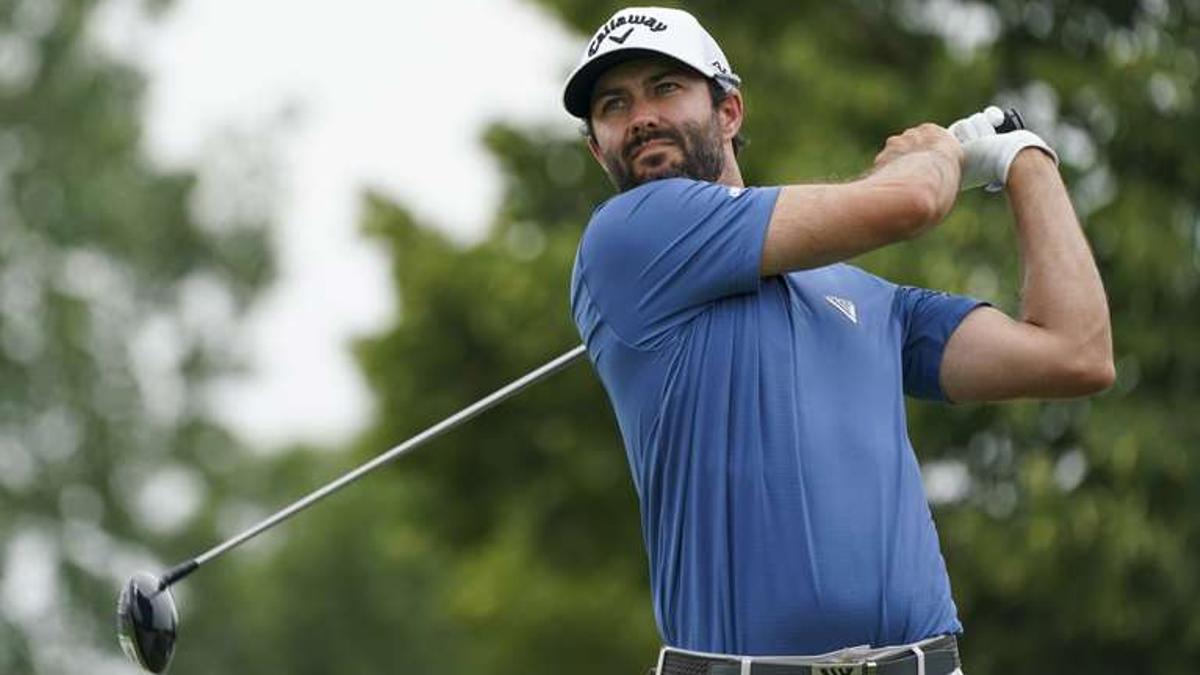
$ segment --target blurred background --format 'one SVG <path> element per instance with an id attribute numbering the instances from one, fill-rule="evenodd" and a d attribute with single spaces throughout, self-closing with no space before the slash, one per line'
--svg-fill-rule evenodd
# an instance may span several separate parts
<path id="1" fill-rule="evenodd" d="M 135 570 L 157 571 L 193 555 L 577 343 L 566 296 L 574 249 L 592 208 L 612 193 L 559 104 L 559 87 L 591 30 L 620 5 L 579 0 L 312 3 L 276 0 L 0 0 L 0 674 L 134 674 L 115 644 L 116 591 Z M 1015 105 L 1057 151 L 1111 298 L 1119 381 L 1092 400 L 948 407 L 912 401 L 909 420 L 966 632 L 962 644 L 967 673 L 1196 673 L 1200 651 L 1200 0 L 1068 1 L 851 0 L 840 2 L 687 3 L 720 42 L 744 81 L 748 115 L 742 170 L 752 185 L 857 177 L 889 133 L 926 120 L 948 122 L 994 101 Z M 570 673 L 643 674 L 658 650 L 634 496 L 613 415 L 590 366 L 579 364 L 205 569 L 175 588 L 183 617 L 173 673 Z M 1005 200 L 975 192 L 935 232 L 855 262 L 894 281 L 973 294 L 1016 312 L 1018 264 Z"/>

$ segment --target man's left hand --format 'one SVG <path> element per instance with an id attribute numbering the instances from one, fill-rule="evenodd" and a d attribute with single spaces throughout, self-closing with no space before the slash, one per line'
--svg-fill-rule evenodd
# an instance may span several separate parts
<path id="1" fill-rule="evenodd" d="M 999 107 L 991 106 L 982 111 L 957 121 L 950 125 L 949 130 L 962 144 L 964 152 L 960 191 L 986 185 L 988 191 L 1000 191 L 1006 184 L 1011 166 L 1018 153 L 1027 148 L 1034 147 L 1044 152 L 1057 163 L 1058 159 L 1054 151 L 1036 133 L 1023 129 L 1001 134 L 996 132 L 996 126 L 1004 121 L 1004 113 Z"/>

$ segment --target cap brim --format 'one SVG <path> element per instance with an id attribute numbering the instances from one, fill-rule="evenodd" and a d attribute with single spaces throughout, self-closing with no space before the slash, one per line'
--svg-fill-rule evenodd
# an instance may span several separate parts
<path id="1" fill-rule="evenodd" d="M 672 55 L 661 51 L 638 47 L 609 51 L 578 68 L 570 77 L 564 89 L 563 100 L 564 107 L 571 115 L 585 120 L 589 115 L 593 90 L 596 82 L 605 71 L 623 62 L 639 58 L 661 56 L 669 58 L 694 70 L 694 67 Z"/>

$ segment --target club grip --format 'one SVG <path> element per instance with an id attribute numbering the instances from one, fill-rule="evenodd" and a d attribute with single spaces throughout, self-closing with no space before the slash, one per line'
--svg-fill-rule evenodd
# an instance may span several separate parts
<path id="1" fill-rule="evenodd" d="M 1026 128 L 1023 118 L 1015 108 L 1008 108 L 1005 112 L 1005 116 L 1003 122 L 999 125 L 995 127 L 997 133 L 1005 133 Z"/>

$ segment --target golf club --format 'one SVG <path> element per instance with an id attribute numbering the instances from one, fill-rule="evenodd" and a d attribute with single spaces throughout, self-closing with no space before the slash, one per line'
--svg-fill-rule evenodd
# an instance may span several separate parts
<path id="1" fill-rule="evenodd" d="M 172 568 L 160 577 L 144 572 L 134 575 L 120 592 L 117 607 L 118 640 L 125 654 L 139 666 L 152 673 L 163 673 L 171 662 L 178 631 L 178 611 L 170 587 L 210 561 L 239 546 L 403 454 L 465 422 L 517 393 L 530 385 L 559 371 L 583 355 L 586 347 L 580 345 L 485 397 L 291 504 L 244 531 L 201 554 Z M 1025 128 L 1024 121 L 1016 109 L 1010 108 L 1005 111 L 1005 120 L 995 129 L 1001 133 Z"/>
<path id="2" fill-rule="evenodd" d="M 118 640 L 125 654 L 139 666 L 150 672 L 163 673 L 170 664 L 178 631 L 178 611 L 169 588 L 205 564 L 246 542 L 403 454 L 469 420 L 533 384 L 561 370 L 584 354 L 585 347 L 581 345 L 534 370 L 291 504 L 244 531 L 201 554 L 172 568 L 160 577 L 144 572 L 134 575 L 120 592 L 117 605 Z"/>
<path id="3" fill-rule="evenodd" d="M 1019 112 L 1014 108 L 1008 108 L 1005 112 L 1005 117 L 1002 123 L 995 127 L 998 133 L 1005 133 L 1020 129 L 1025 129 L 1026 127 L 1023 119 Z"/>

